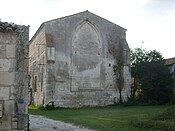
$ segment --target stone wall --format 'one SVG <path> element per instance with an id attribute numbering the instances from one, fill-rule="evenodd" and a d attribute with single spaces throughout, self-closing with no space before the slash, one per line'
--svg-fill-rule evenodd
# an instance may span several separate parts
<path id="1" fill-rule="evenodd" d="M 169 71 L 171 77 L 172 77 L 174 81 L 175 81 L 175 57 L 171 58 L 165 59 L 165 64 L 169 69 L 170 73 Z M 173 100 L 175 100 L 175 82 L 174 83 L 173 95 L 174 93 L 173 97 Z"/>
<path id="2" fill-rule="evenodd" d="M 24 130 L 28 128 L 28 45 L 29 27 L 16 25 L 14 24 L 0 22 L 0 130 L 5 130 L 9 131 L 14 130 Z"/>
<path id="3" fill-rule="evenodd" d="M 43 103 L 44 96 L 44 92 L 46 84 L 46 49 L 46 43 L 45 30 L 46 29 L 42 28 L 36 37 L 32 41 L 32 45 L 30 45 L 29 52 L 29 58 L 30 56 L 29 63 L 29 71 L 31 78 L 31 83 L 30 98 L 29 103 L 31 104 L 38 105 L 42 105 Z"/>

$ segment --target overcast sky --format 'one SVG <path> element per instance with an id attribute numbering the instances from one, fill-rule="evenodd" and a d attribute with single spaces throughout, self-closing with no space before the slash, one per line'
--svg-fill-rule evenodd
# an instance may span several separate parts
<path id="1" fill-rule="evenodd" d="M 162 53 L 165 58 L 175 57 L 175 0 L 85 0 L 25 0 L 0 0 L 1 4 L 0 13 L 0 17 L 1 21 L 6 22 L 13 22 L 17 24 L 30 25 L 30 38 L 32 37 L 41 24 L 45 21 L 62 17 L 88 10 L 93 13 L 98 15 L 127 29 L 126 36 L 127 34 L 127 41 L 130 47 L 131 48 L 142 47 L 148 50 L 156 49 L 158 51 Z"/>

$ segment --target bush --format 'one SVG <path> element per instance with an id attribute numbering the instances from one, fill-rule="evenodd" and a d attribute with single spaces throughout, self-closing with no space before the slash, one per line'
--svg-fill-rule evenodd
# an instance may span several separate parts
<path id="1" fill-rule="evenodd" d="M 42 109 L 46 110 L 54 110 L 55 108 L 54 103 L 55 102 L 51 101 L 46 105 L 47 106 Z"/>
<path id="2" fill-rule="evenodd" d="M 52 101 L 48 103 L 45 107 L 43 106 L 41 106 L 29 105 L 29 109 L 33 109 L 46 110 L 52 110 L 56 109 L 54 105 L 54 102 Z"/>
<path id="3" fill-rule="evenodd" d="M 149 102 L 144 102 L 138 98 L 137 97 L 135 98 L 131 97 L 127 99 L 129 100 L 120 104 L 122 105 L 129 106 L 138 106 L 136 105 L 144 106 L 155 105 L 159 105 L 157 101 L 153 100 L 147 101 Z"/>
<path id="4" fill-rule="evenodd" d="M 129 106 L 142 105 L 137 98 L 130 97 L 129 99 L 128 97 L 128 101 L 124 102 L 123 105 Z"/>

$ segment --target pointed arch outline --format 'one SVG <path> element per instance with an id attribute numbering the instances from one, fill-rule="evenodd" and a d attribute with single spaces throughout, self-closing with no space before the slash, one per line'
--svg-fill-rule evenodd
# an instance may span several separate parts
<path id="1" fill-rule="evenodd" d="M 86 19 L 77 24 L 74 31 L 73 30 L 72 38 L 72 42 L 71 40 L 72 44 L 72 47 L 74 47 L 74 40 L 78 31 L 81 30 L 82 27 L 86 24 L 87 24 L 94 30 L 98 37 L 100 52 L 101 55 L 102 53 L 102 47 L 103 49 L 102 43 L 102 39 L 101 34 L 97 26 L 87 18 Z"/>

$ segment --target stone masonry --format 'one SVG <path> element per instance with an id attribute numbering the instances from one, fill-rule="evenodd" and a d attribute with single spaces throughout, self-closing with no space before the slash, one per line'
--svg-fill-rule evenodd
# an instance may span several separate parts
<path id="1" fill-rule="evenodd" d="M 29 71 L 31 78 L 31 86 L 30 103 L 36 105 L 42 105 L 46 106 L 50 101 L 57 107 L 72 107 L 95 106 L 103 106 L 113 104 L 119 101 L 119 86 L 121 89 L 122 100 L 125 102 L 130 95 L 130 86 L 131 82 L 130 69 L 130 50 L 126 41 L 126 29 L 123 28 L 90 12 L 86 11 L 80 13 L 42 23 L 40 27 L 33 37 L 30 42 L 29 51 L 30 60 L 29 61 Z M 113 67 L 115 64 L 117 67 L 117 72 L 114 76 Z M 120 84 L 118 84 L 118 80 L 120 80 Z"/>
<path id="2" fill-rule="evenodd" d="M 23 130 L 27 130 L 28 128 L 28 45 L 29 27 L 27 26 L 16 25 L 16 24 L 4 22 L 0 22 L 0 130 L 3 131 Z"/>

